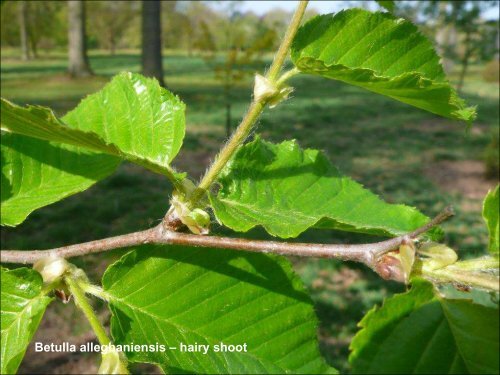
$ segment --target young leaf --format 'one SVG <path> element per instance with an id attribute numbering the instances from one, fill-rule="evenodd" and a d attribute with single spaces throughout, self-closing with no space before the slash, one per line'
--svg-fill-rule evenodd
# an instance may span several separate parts
<path id="1" fill-rule="evenodd" d="M 334 372 L 324 361 L 319 353 L 317 339 L 317 323 L 312 303 L 298 277 L 294 275 L 290 263 L 283 258 L 261 254 L 241 253 L 219 249 L 205 249 L 176 246 L 147 246 L 129 253 L 107 270 L 103 278 L 103 285 L 109 297 L 112 313 L 111 330 L 115 343 L 165 344 L 166 352 L 126 352 L 129 361 L 156 363 L 167 373 L 316 373 Z M 196 344 L 211 345 L 207 353 L 183 351 L 182 345 Z M 239 352 L 217 352 L 215 346 L 223 344 L 230 345 L 242 345 Z"/>
<path id="2" fill-rule="evenodd" d="M 499 373 L 499 320 L 498 309 L 472 303 L 470 300 L 450 300 L 441 298 L 435 294 L 432 284 L 417 278 L 409 292 L 395 296 L 387 300 L 381 308 L 371 310 L 360 323 L 362 330 L 358 332 L 351 344 L 352 352 L 349 359 L 354 373 L 438 373 L 442 374 L 465 373 Z"/>
<path id="3" fill-rule="evenodd" d="M 113 173 L 121 159 L 72 146 L 56 144 L 16 134 L 6 133 L 1 136 L 1 205 L 0 216 L 2 225 L 14 226 L 22 223 L 32 211 L 60 200 L 68 196 L 85 190 L 98 181 Z"/>
<path id="4" fill-rule="evenodd" d="M 143 162 L 144 166 L 160 172 L 169 166 L 181 147 L 185 131 L 185 106 L 179 98 L 160 86 L 156 80 L 144 77 L 138 74 L 128 73 L 122 73 L 116 76 L 100 91 L 87 97 L 73 110 L 61 119 L 71 127 L 82 131 L 95 133 L 107 143 L 116 146 L 129 160 Z"/>
<path id="5" fill-rule="evenodd" d="M 489 191 L 484 201 L 482 214 L 485 221 L 487 225 L 489 233 L 489 243 L 488 248 L 491 254 L 498 256 L 499 254 L 499 232 L 500 228 L 499 217 L 499 185 L 492 191 Z"/>
<path id="6" fill-rule="evenodd" d="M 34 335 L 46 308 L 51 299 L 42 293 L 42 280 L 40 275 L 36 272 L 27 268 L 20 268 L 12 270 L 1 268 L 1 297 L 0 301 L 1 305 L 1 336 L 0 347 L 1 351 L 0 362 L 0 373 L 5 374 L 11 374 L 16 372 L 21 362 L 28 345 Z"/>
<path id="7" fill-rule="evenodd" d="M 302 72 L 318 75 L 352 84 L 445 117 L 471 122 L 475 116 L 475 109 L 466 106 L 446 79 L 437 55 L 430 41 L 421 34 L 411 22 L 396 18 L 388 13 L 374 13 L 359 9 L 348 9 L 333 15 L 322 15 L 314 18 L 299 29 L 293 43 L 291 55 L 294 63 Z"/>
<path id="8" fill-rule="evenodd" d="M 396 236 L 410 231 L 424 224 L 429 219 L 413 208 L 402 205 L 388 204 L 350 178 L 342 175 L 320 151 L 308 149 L 303 151 L 294 141 L 287 141 L 277 145 L 257 139 L 242 147 L 221 173 L 218 181 L 221 187 L 218 193 L 210 197 L 216 217 L 220 222 L 236 231 L 246 231 L 260 224 L 272 235 L 284 238 L 295 237 L 312 226 L 379 235 Z"/>

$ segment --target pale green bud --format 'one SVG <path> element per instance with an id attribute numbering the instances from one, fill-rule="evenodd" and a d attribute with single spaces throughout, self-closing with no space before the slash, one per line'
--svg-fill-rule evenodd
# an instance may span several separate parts
<path id="1" fill-rule="evenodd" d="M 122 354 L 118 352 L 115 348 L 110 348 L 110 349 L 102 353 L 102 359 L 101 364 L 98 370 L 98 374 L 129 374 L 126 364 L 126 362 Z"/>
<path id="2" fill-rule="evenodd" d="M 422 260 L 422 271 L 432 271 L 438 269 L 440 269 L 455 263 L 457 261 L 458 257 L 455 251 L 443 244 L 433 242 L 429 242 L 424 244 L 419 248 L 417 252 L 420 255 L 425 257 Z"/>
<path id="3" fill-rule="evenodd" d="M 35 262 L 32 268 L 40 273 L 45 284 L 50 284 L 61 278 L 72 266 L 63 258 L 58 257 L 54 256 L 49 256 L 41 259 Z"/>
<path id="4" fill-rule="evenodd" d="M 181 221 L 185 225 L 189 228 L 192 233 L 197 234 L 208 234 L 209 232 L 210 218 L 209 214 L 201 209 L 197 208 L 190 210 L 185 203 L 174 196 L 171 202 L 177 216 Z"/>
<path id="5" fill-rule="evenodd" d="M 282 101 L 287 99 L 289 95 L 293 90 L 290 86 L 278 86 L 265 77 L 257 73 L 255 77 L 254 90 L 254 99 L 257 101 L 263 101 L 267 100 L 269 102 L 270 108 L 273 108 Z"/>
<path id="6" fill-rule="evenodd" d="M 405 283 L 408 285 L 413 266 L 415 259 L 415 247 L 412 241 L 410 240 L 402 243 L 399 249 L 399 256 L 404 276 Z"/>

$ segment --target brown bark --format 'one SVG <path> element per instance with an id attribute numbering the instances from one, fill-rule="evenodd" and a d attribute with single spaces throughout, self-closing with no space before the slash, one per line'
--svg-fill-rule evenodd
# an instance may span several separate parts
<path id="1" fill-rule="evenodd" d="M 142 0 L 142 71 L 145 76 L 156 78 L 161 86 L 165 86 L 163 76 L 161 42 L 161 2 L 157 0 Z"/>
<path id="2" fill-rule="evenodd" d="M 88 61 L 86 43 L 85 20 L 85 5 L 83 1 L 77 0 L 68 0 L 68 46 L 69 62 L 68 71 L 71 77 L 85 77 L 93 74 Z"/>

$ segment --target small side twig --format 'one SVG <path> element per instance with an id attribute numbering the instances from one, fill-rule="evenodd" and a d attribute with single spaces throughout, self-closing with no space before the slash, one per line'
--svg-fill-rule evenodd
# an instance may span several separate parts
<path id="1" fill-rule="evenodd" d="M 2 263 L 13 263 L 32 264 L 38 260 L 50 256 L 68 258 L 107 251 L 114 249 L 146 244 L 184 245 L 188 246 L 222 248 L 226 249 L 307 257 L 331 258 L 361 262 L 375 270 L 378 261 L 385 253 L 396 250 L 405 241 L 416 238 L 433 227 L 440 224 L 452 215 L 452 210 L 448 207 L 426 224 L 410 233 L 384 241 L 366 244 L 329 244 L 297 243 L 274 241 L 267 241 L 214 236 L 203 236 L 166 230 L 162 224 L 147 230 L 109 238 L 78 244 L 47 250 L 3 250 L 0 254 Z"/>

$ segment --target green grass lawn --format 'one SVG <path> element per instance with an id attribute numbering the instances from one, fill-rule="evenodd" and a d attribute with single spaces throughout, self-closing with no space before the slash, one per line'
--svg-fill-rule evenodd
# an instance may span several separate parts
<path id="1" fill-rule="evenodd" d="M 472 67 L 466 81 L 463 95 L 471 105 L 478 105 L 478 120 L 468 131 L 465 124 L 444 119 L 358 88 L 314 77 L 295 77 L 291 82 L 295 89 L 291 99 L 266 112 L 260 120 L 256 131 L 266 139 L 277 142 L 294 137 L 304 147 L 322 149 L 339 168 L 388 201 L 414 205 L 430 217 L 448 204 L 453 204 L 458 214 L 454 219 L 444 224 L 446 239 L 464 257 L 485 253 L 487 233 L 480 214 L 482 195 L 497 182 L 485 179 L 482 172 L 484 151 L 493 136 L 498 136 L 498 84 L 482 82 L 480 66 Z M 160 177 L 132 165 L 124 164 L 117 173 L 83 193 L 37 211 L 16 229 L 1 229 L 2 248 L 44 248 L 84 241 L 146 228 L 158 222 L 167 208 L 170 185 Z M 295 268 L 311 291 L 321 323 L 320 334 L 323 353 L 334 366 L 346 372 L 349 341 L 356 329 L 356 323 L 366 312 L 386 296 L 403 289 L 400 285 L 380 281 L 372 272 L 361 266 L 323 260 L 294 260 Z M 14 102 L 47 105 L 61 115 L 78 104 L 81 98 L 101 88 L 115 73 L 125 70 L 139 72 L 141 58 L 134 50 L 112 55 L 92 53 L 89 61 L 97 76 L 88 79 L 70 80 L 65 76 L 66 62 L 64 54 L 53 54 L 37 61 L 21 62 L 16 60 L 11 51 L 2 52 L 1 83 L 2 96 Z M 198 178 L 224 140 L 225 110 L 221 86 L 202 58 L 171 52 L 164 57 L 165 80 L 169 88 L 187 103 L 187 133 L 184 147 L 174 165 Z M 300 241 L 331 242 L 357 242 L 378 240 L 365 236 L 312 229 L 301 236 Z M 250 78 L 234 89 L 232 111 L 236 123 L 247 108 L 252 90 L 252 82 Z M 78 264 L 92 270 L 90 275 L 95 281 L 108 263 L 123 250 L 101 257 L 87 257 L 76 260 Z M 266 237 L 260 229 L 249 233 L 252 237 Z"/>

